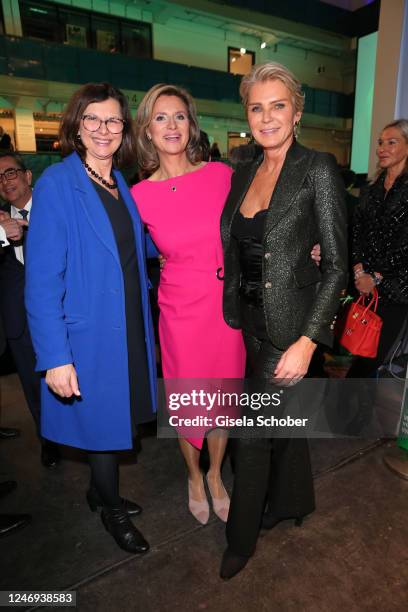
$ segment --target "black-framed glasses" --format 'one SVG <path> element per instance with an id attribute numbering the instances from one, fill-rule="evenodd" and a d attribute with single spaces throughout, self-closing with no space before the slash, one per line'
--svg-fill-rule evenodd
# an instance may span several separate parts
<path id="1" fill-rule="evenodd" d="M 90 132 L 95 132 L 101 127 L 102 123 L 104 123 L 109 132 L 113 134 L 118 134 L 122 132 L 124 128 L 126 121 L 122 119 L 113 117 L 103 120 L 96 116 L 91 114 L 87 114 L 82 116 L 83 125 L 86 130 Z"/>
<path id="2" fill-rule="evenodd" d="M 24 172 L 24 170 L 20 168 L 8 168 L 2 173 L 0 173 L 0 182 L 1 182 L 5 179 L 8 181 L 17 179 L 18 173 L 19 172 Z"/>

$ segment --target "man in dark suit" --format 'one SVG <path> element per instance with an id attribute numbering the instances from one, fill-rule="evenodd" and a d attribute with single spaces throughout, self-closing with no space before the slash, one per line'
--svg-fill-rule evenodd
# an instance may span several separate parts
<path id="1" fill-rule="evenodd" d="M 35 356 L 27 322 L 24 300 L 25 273 L 24 266 L 24 234 L 28 227 L 32 196 L 31 182 L 33 174 L 25 167 L 21 158 L 13 152 L 0 154 L 0 196 L 6 203 L 0 210 L 0 239 L 3 244 L 3 252 L 0 257 L 0 311 L 3 321 L 6 337 L 15 362 L 26 400 L 36 424 L 38 435 L 40 436 L 40 376 L 35 370 Z M 58 445 L 44 440 L 40 437 L 42 446 L 41 459 L 45 467 L 54 467 L 59 459 Z"/>
<path id="2" fill-rule="evenodd" d="M 0 513 L 0 537 L 7 535 L 27 525 L 31 520 L 31 516 L 26 514 L 6 514 Z M 0 499 L 15 489 L 18 484 L 14 481 L 5 481 L 0 483 Z M 4 353 L 6 346 L 6 341 L 2 323 L 0 316 L 0 356 Z M 0 241 L 0 257 L 2 253 L 2 247 Z M 1 388 L 0 390 L 0 403 L 1 401 Z"/>

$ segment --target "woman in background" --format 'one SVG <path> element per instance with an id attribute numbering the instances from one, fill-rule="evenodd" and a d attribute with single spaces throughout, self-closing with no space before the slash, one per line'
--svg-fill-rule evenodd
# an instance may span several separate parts
<path id="1" fill-rule="evenodd" d="M 362 378 L 371 377 L 382 364 L 401 331 L 407 315 L 408 293 L 408 120 L 400 119 L 385 126 L 380 135 L 377 146 L 378 170 L 376 178 L 362 193 L 354 215 L 352 231 L 353 236 L 352 251 L 354 277 L 356 290 L 365 295 L 370 295 L 376 286 L 379 296 L 378 312 L 383 322 L 377 356 L 373 358 L 356 357 L 347 375 L 351 378 Z"/>

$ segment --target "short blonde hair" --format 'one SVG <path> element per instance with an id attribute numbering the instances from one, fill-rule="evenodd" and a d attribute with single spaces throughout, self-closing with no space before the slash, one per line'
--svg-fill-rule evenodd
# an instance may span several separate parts
<path id="1" fill-rule="evenodd" d="M 161 84 L 157 84 L 148 91 L 143 98 L 138 108 L 135 120 L 135 124 L 137 159 L 139 167 L 139 173 L 142 178 L 146 178 L 155 172 L 160 167 L 159 158 L 156 150 L 152 142 L 147 136 L 147 129 L 152 119 L 154 105 L 160 96 L 176 96 L 184 103 L 187 109 L 190 127 L 190 136 L 186 151 L 187 157 L 191 163 L 196 164 L 202 161 L 202 149 L 200 143 L 200 131 L 194 102 L 190 94 L 184 89 L 175 85 Z"/>
<path id="2" fill-rule="evenodd" d="M 408 119 L 402 118 L 393 121 L 384 126 L 381 133 L 385 130 L 390 128 L 394 128 L 398 129 L 401 135 L 404 139 L 408 145 Z M 374 176 L 370 182 L 374 182 L 383 171 L 383 169 L 379 166 L 378 162 L 376 172 Z M 401 174 L 408 173 L 408 158 L 407 156 L 404 168 Z"/>
<path id="3" fill-rule="evenodd" d="M 248 104 L 249 93 L 252 86 L 257 83 L 272 80 L 279 80 L 287 87 L 291 94 L 293 104 L 296 112 L 303 112 L 304 106 L 305 96 L 302 90 L 301 84 L 291 71 L 281 64 L 276 62 L 268 62 L 253 66 L 251 72 L 242 78 L 240 86 L 240 93 L 244 107 L 246 108 Z"/>

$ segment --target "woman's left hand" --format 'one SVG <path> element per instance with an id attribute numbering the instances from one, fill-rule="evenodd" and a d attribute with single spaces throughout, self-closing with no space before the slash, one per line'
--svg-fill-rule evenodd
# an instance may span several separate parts
<path id="1" fill-rule="evenodd" d="M 376 286 L 374 281 L 371 275 L 366 273 L 361 273 L 355 277 L 355 286 L 358 291 L 364 295 L 368 295 L 373 292 L 374 287 Z"/>
<path id="2" fill-rule="evenodd" d="M 274 378 L 279 380 L 279 384 L 286 386 L 294 385 L 302 379 L 306 374 L 312 357 L 317 345 L 309 338 L 305 336 L 301 336 L 298 340 L 291 345 L 283 354 L 280 359 L 274 372 Z"/>

